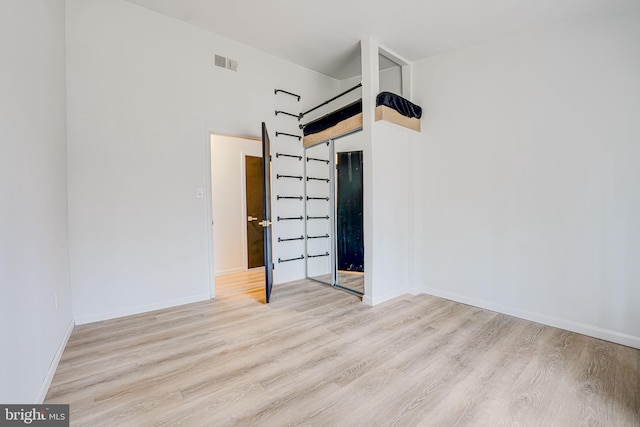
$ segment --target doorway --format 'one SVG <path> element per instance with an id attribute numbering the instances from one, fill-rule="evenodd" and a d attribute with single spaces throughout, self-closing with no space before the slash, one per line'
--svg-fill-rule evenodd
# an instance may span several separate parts
<path id="1" fill-rule="evenodd" d="M 324 283 L 361 296 L 364 295 L 364 274 L 363 179 L 363 137 L 362 132 L 357 131 L 332 140 L 305 148 L 306 195 L 306 259 L 307 278 Z"/>
<path id="2" fill-rule="evenodd" d="M 264 271 L 263 228 L 258 224 L 262 219 L 262 165 L 262 147 L 259 139 L 215 134 L 211 134 L 210 140 L 211 156 L 211 202 L 213 225 L 213 262 L 215 281 L 215 297 L 225 297 L 243 295 L 257 295 L 264 294 Z"/>
<path id="3" fill-rule="evenodd" d="M 363 173 L 362 169 L 363 151 L 336 152 L 336 201 L 337 213 L 336 217 L 337 259 L 337 271 L 352 272 L 364 272 L 363 216 Z"/>

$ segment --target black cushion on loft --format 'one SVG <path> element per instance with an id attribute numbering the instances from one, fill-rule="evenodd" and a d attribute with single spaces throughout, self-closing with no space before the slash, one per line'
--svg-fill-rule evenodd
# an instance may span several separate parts
<path id="1" fill-rule="evenodd" d="M 304 128 L 304 136 L 320 132 L 334 126 L 340 122 L 356 115 L 362 112 L 362 100 L 360 99 L 323 117 L 307 124 Z"/>
<path id="2" fill-rule="evenodd" d="M 400 96 L 390 92 L 381 92 L 376 99 L 376 106 L 384 105 L 397 111 L 401 114 L 407 117 L 420 119 L 422 114 L 422 108 L 415 104 Z"/>
<path id="3" fill-rule="evenodd" d="M 303 132 L 305 136 L 321 132 L 334 126 L 344 120 L 354 116 L 362 112 L 362 99 L 358 100 L 322 117 L 307 124 L 304 128 Z M 384 105 L 397 111 L 401 114 L 407 117 L 420 119 L 422 115 L 422 108 L 415 104 L 400 96 L 390 92 L 381 92 L 376 99 L 376 106 Z"/>

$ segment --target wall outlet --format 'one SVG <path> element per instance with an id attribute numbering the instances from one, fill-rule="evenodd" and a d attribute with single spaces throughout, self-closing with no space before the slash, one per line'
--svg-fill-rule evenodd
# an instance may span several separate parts
<path id="1" fill-rule="evenodd" d="M 198 199 L 202 199 L 204 196 L 204 189 L 202 188 L 197 188 L 196 191 L 196 196 Z"/>

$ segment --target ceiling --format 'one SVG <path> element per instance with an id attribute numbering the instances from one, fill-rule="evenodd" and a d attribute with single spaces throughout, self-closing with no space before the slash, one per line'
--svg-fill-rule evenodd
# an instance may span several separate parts
<path id="1" fill-rule="evenodd" d="M 515 34 L 532 31 L 588 16 L 623 12 L 640 6 L 640 0 L 389 0 L 324 0 L 315 2 L 301 0 L 127 0 L 136 4 L 235 40 L 338 79 L 348 78 L 358 74 L 359 40 L 368 35 L 410 62 L 445 52 Z"/>

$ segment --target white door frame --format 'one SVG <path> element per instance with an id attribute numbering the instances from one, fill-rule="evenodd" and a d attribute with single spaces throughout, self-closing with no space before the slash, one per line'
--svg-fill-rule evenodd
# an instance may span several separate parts
<path id="1" fill-rule="evenodd" d="M 208 274 L 210 286 L 210 297 L 212 300 L 216 296 L 214 258 L 215 250 L 214 243 L 213 220 L 213 205 L 212 207 L 213 195 L 212 183 L 211 140 L 212 136 L 227 136 L 251 140 L 260 141 L 260 137 L 239 135 L 238 133 L 213 127 L 205 127 L 205 156 L 204 160 L 205 176 L 205 190 L 204 199 L 206 216 L 205 221 L 205 227 L 207 246 L 208 270 Z M 243 230 L 243 239 L 245 266 L 247 257 L 246 250 L 246 230 Z M 241 161 L 242 163 L 241 170 L 244 174 L 244 152 L 241 152 Z M 243 211 L 246 213 L 246 202 L 243 195 Z M 243 194 L 245 190 L 242 189 Z"/>

